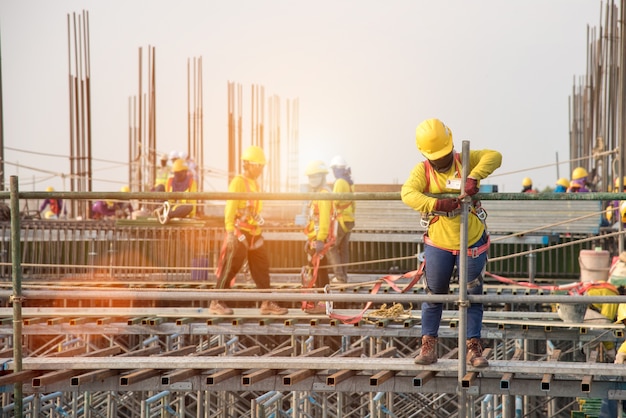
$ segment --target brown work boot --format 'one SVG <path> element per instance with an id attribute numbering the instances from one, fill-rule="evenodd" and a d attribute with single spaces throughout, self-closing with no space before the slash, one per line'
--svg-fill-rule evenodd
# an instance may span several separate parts
<path id="1" fill-rule="evenodd" d="M 466 341 L 467 351 L 467 364 L 476 367 L 485 367 L 489 364 L 487 360 L 482 355 L 483 351 L 481 343 L 479 338 L 472 338 Z"/>
<path id="2" fill-rule="evenodd" d="M 233 310 L 226 305 L 222 302 L 214 300 L 212 300 L 209 307 L 209 311 L 211 314 L 222 315 L 229 315 L 233 314 Z"/>
<path id="3" fill-rule="evenodd" d="M 438 338 L 436 337 L 430 336 L 422 336 L 422 346 L 419 355 L 415 358 L 414 363 L 422 365 L 428 365 L 437 362 L 437 346 Z"/>
<path id="4" fill-rule="evenodd" d="M 284 315 L 288 313 L 288 309 L 282 307 L 271 301 L 262 301 L 260 308 L 260 315 Z"/>
<path id="5" fill-rule="evenodd" d="M 326 314 L 326 303 L 321 301 L 316 303 L 314 302 L 308 302 L 307 305 L 304 310 L 305 313 L 315 315 Z"/>

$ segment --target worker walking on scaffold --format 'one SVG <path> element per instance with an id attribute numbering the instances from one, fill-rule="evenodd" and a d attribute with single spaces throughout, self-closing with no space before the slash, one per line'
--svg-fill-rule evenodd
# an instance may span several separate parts
<path id="1" fill-rule="evenodd" d="M 462 173 L 461 154 L 454 151 L 452 131 L 438 119 L 427 119 L 418 125 L 416 132 L 416 143 L 418 149 L 426 159 L 415 166 L 401 189 L 403 203 L 423 213 L 422 223 L 428 228 L 424 237 L 425 281 L 428 294 L 448 294 L 450 282 L 454 268 L 459 262 L 461 217 L 460 199 L 464 196 L 473 196 L 478 192 L 479 181 L 485 178 L 501 165 L 502 156 L 499 152 L 491 150 L 480 150 L 470 151 L 469 160 L 470 166 L 464 189 L 460 190 Z M 484 222 L 485 212 L 475 203 L 471 208 L 468 218 L 468 239 L 467 288 L 469 294 L 478 295 L 483 294 L 483 278 L 489 244 L 489 239 Z M 423 302 L 422 307 L 422 346 L 419 354 L 415 359 L 415 363 L 424 365 L 436 363 L 438 334 L 443 308 L 443 303 Z M 483 311 L 483 304 L 473 303 L 468 307 L 467 334 L 467 363 L 476 367 L 484 367 L 489 364 L 482 354 L 481 334 Z M 460 198 L 435 198 L 426 194 L 461 193 Z"/>

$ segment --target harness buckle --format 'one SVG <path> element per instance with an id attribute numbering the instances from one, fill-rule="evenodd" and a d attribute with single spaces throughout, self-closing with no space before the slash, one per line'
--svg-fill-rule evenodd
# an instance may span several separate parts
<path id="1" fill-rule="evenodd" d="M 476 215 L 480 220 L 484 222 L 486 220 L 487 216 L 487 212 L 480 206 L 478 207 L 476 207 L 475 210 Z"/>
<path id="2" fill-rule="evenodd" d="M 468 250 L 468 255 L 472 258 L 476 258 L 481 254 L 478 252 L 479 248 L 480 247 L 473 247 L 469 249 Z"/>
<path id="3" fill-rule="evenodd" d="M 422 215 L 420 219 L 420 226 L 427 229 L 430 223 L 430 218 L 427 213 L 422 213 Z"/>

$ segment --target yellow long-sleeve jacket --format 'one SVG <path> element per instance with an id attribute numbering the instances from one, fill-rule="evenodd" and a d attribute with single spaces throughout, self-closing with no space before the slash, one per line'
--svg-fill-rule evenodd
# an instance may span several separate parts
<path id="1" fill-rule="evenodd" d="M 309 241 L 326 241 L 331 231 L 331 222 L 333 218 L 333 201 L 329 200 L 315 200 L 310 202 L 309 207 L 309 223 L 305 226 L 304 233 L 306 234 Z M 319 191 L 322 192 L 329 192 L 325 188 Z"/>
<path id="2" fill-rule="evenodd" d="M 260 214 L 263 206 L 263 202 L 259 200 L 227 200 L 225 207 L 225 230 L 232 233 L 236 227 L 243 231 L 247 232 L 254 236 L 260 235 L 262 231 L 259 221 Z M 227 191 L 240 193 L 259 192 L 259 187 L 257 181 L 242 175 L 238 175 L 232 179 Z"/>
<path id="3" fill-rule="evenodd" d="M 336 200 L 334 204 L 337 219 L 344 229 L 345 230 L 344 222 L 355 222 L 355 217 L 356 205 L 354 201 Z M 338 178 L 333 185 L 333 193 L 350 193 L 355 191 L 354 185 L 350 185 L 348 181 L 342 178 Z"/>
<path id="4" fill-rule="evenodd" d="M 460 191 L 447 188 L 446 181 L 455 178 L 461 178 L 462 172 L 461 163 L 462 159 L 460 154 L 455 159 L 451 167 L 447 172 L 441 173 L 433 169 L 429 170 L 430 174 L 427 180 L 426 166 L 424 162 L 418 163 L 413 169 L 401 190 L 401 198 L 406 205 L 420 212 L 429 213 L 434 211 L 437 198 L 428 196 L 425 194 L 454 193 L 461 193 Z M 428 228 L 428 236 L 436 246 L 457 251 L 460 247 L 460 216 L 449 217 L 439 216 L 431 222 Z M 469 176 L 478 180 L 484 179 L 501 165 L 502 157 L 501 153 L 493 150 L 476 150 L 470 152 L 470 165 Z M 478 241 L 484 232 L 484 226 L 478 217 L 470 215 L 468 229 L 468 245 L 472 245 Z"/>

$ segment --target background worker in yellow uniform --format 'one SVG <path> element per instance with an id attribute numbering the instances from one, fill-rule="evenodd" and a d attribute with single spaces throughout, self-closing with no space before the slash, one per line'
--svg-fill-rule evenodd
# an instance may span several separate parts
<path id="1" fill-rule="evenodd" d="M 157 167 L 155 177 L 155 183 L 151 190 L 152 191 L 157 191 L 161 192 L 165 191 L 167 182 L 171 174 L 171 170 L 167 163 L 168 163 L 168 156 L 165 154 L 161 154 L 159 162 L 159 167 Z"/>
<path id="2" fill-rule="evenodd" d="M 598 418 L 619 418 L 618 411 L 618 400 L 606 398 L 602 400 L 600 411 Z M 624 341 L 617 351 L 614 363 L 617 364 L 626 364 L 626 341 Z M 626 303 L 622 303 L 618 305 L 616 323 L 620 323 L 626 325 Z M 616 382 L 616 386 L 615 389 L 622 390 L 626 390 L 626 382 Z M 622 410 L 626 412 L 626 401 L 622 399 Z"/>
<path id="3" fill-rule="evenodd" d="M 326 256 L 335 241 L 336 227 L 333 201 L 320 199 L 309 202 L 308 224 L 304 228 L 307 239 L 305 246 L 311 270 L 311 276 L 303 280 L 305 287 L 323 287 L 329 284 L 328 260 Z M 326 176 L 329 172 L 324 162 L 318 160 L 310 163 L 306 166 L 305 174 L 308 178 L 310 192 L 330 192 L 326 179 Z M 311 314 L 326 313 L 325 303 L 318 303 L 308 302 L 304 307 L 305 312 Z"/>
<path id="4" fill-rule="evenodd" d="M 195 217 L 196 211 L 196 201 L 188 199 L 178 199 L 164 202 L 162 207 L 155 210 L 155 214 L 161 224 L 167 223 L 170 219 L 175 218 Z M 191 175 L 189 175 L 188 168 L 183 159 L 178 159 L 174 161 L 172 168 L 173 176 L 167 180 L 165 192 L 197 192 L 197 184 Z"/>
<path id="5" fill-rule="evenodd" d="M 461 155 L 454 151 L 452 131 L 438 119 L 428 119 L 419 124 L 416 130 L 416 146 L 426 159 L 415 166 L 401 189 L 402 200 L 408 206 L 421 212 L 428 229 L 424 237 L 425 281 L 428 294 L 448 294 L 450 282 L 454 268 L 459 263 L 461 216 L 459 198 L 435 198 L 426 194 L 454 193 L 471 196 L 477 193 L 479 181 L 485 178 L 501 165 L 502 156 L 499 152 L 490 150 L 469 151 L 469 175 L 461 191 L 461 178 L 463 171 Z M 468 217 L 468 245 L 467 286 L 469 294 L 479 295 L 483 294 L 483 279 L 489 241 L 480 213 L 473 208 Z M 422 306 L 422 345 L 420 353 L 415 359 L 416 364 L 431 364 L 437 361 L 437 342 L 443 307 L 442 303 L 424 302 Z M 483 304 L 473 302 L 467 309 L 467 363 L 477 367 L 483 367 L 489 364 L 482 354 L 481 333 L 483 313 Z"/>
<path id="6" fill-rule="evenodd" d="M 525 177 L 522 181 L 522 188 L 521 192 L 524 193 L 537 193 L 537 190 L 533 188 L 533 183 L 531 178 L 527 177 Z"/>
<path id="7" fill-rule="evenodd" d="M 356 205 L 354 201 L 336 200 L 334 203 L 335 213 L 338 226 L 334 245 L 330 249 L 328 253 L 329 262 L 333 267 L 333 274 L 332 283 L 346 283 L 348 278 L 346 264 L 350 263 L 350 254 L 349 243 L 351 232 L 355 225 L 355 219 Z M 350 193 L 355 191 L 354 182 L 351 176 L 351 170 L 346 161 L 342 156 L 336 155 L 331 161 L 330 167 L 333 171 L 335 179 L 333 186 L 333 193 Z"/>
<path id="8" fill-rule="evenodd" d="M 560 178 L 556 181 L 555 186 L 555 188 L 554 192 L 557 193 L 562 193 L 566 192 L 568 187 L 569 187 L 570 181 L 566 178 Z"/>
<path id="9" fill-rule="evenodd" d="M 263 219 L 261 215 L 263 204 L 262 200 L 241 200 L 231 199 L 226 202 L 224 216 L 226 236 L 223 250 L 220 256 L 220 264 L 217 271 L 217 289 L 229 289 L 233 280 L 247 259 L 251 276 L 258 289 L 270 289 L 269 259 L 264 243 L 262 232 Z M 257 146 L 249 146 L 242 152 L 243 174 L 236 175 L 230 182 L 228 191 L 234 193 L 256 193 L 261 191 L 257 180 L 261 175 L 266 164 L 266 159 L 263 149 Z M 285 315 L 289 310 L 271 301 L 262 301 L 259 312 L 263 315 Z M 209 311 L 214 314 L 227 315 L 233 314 L 233 310 L 221 301 L 214 300 L 210 302 Z"/>

